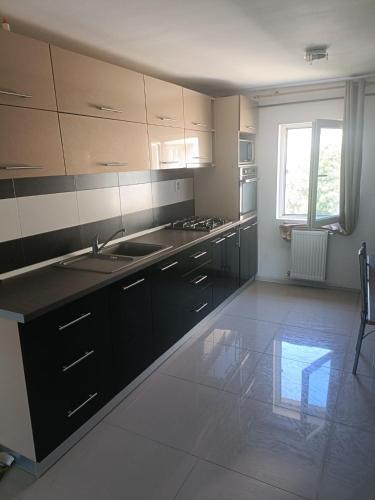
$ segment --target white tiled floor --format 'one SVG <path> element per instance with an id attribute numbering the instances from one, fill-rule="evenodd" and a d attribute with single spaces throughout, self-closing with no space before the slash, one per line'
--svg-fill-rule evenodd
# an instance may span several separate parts
<path id="1" fill-rule="evenodd" d="M 359 311 L 358 294 L 257 282 L 248 287 L 217 316 L 209 328 L 203 329 L 187 342 L 136 390 L 38 481 L 15 468 L 0 482 L 0 499 L 9 500 L 286 500 L 301 498 L 319 500 L 375 500 L 375 375 L 374 366 L 375 338 L 365 340 L 357 379 L 351 373 Z"/>

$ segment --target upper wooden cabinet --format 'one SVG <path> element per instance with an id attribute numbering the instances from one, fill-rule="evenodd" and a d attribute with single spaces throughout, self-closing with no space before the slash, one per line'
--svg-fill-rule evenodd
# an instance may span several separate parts
<path id="1" fill-rule="evenodd" d="M 0 178 L 64 175 L 65 171 L 57 112 L 1 105 L 0 110 Z"/>
<path id="2" fill-rule="evenodd" d="M 182 87 L 171 83 L 147 76 L 145 76 L 145 90 L 146 96 L 147 122 L 151 124 L 182 128 L 184 127 L 183 98 Z"/>
<path id="3" fill-rule="evenodd" d="M 97 173 L 97 172 L 120 171 L 145 170 L 150 169 L 147 135 L 147 128 L 146 124 L 127 122 L 66 114 L 60 114 L 60 122 L 67 174 Z"/>
<path id="4" fill-rule="evenodd" d="M 186 159 L 187 167 L 203 167 L 212 165 L 212 132 L 197 131 L 189 130 L 185 129 L 185 137 Z"/>
<path id="5" fill-rule="evenodd" d="M 112 64 L 56 47 L 52 46 L 51 51 L 55 82 L 57 102 L 59 111 L 84 115 L 94 116 L 146 123 L 146 113 L 143 75 Z"/>
<path id="6" fill-rule="evenodd" d="M 186 167 L 185 145 L 184 136 L 184 129 L 182 128 L 165 127 L 159 126 L 149 125 L 148 130 L 150 145 L 151 167 L 153 169 L 182 168 Z"/>
<path id="7" fill-rule="evenodd" d="M 184 112 L 185 129 L 189 129 L 207 131 L 211 131 L 213 126 L 212 113 L 212 101 L 211 97 L 192 90 L 187 89 L 183 88 Z"/>
<path id="8" fill-rule="evenodd" d="M 239 101 L 240 109 L 240 123 L 239 128 L 241 132 L 256 133 L 257 123 L 257 108 L 255 103 L 249 98 L 245 96 L 239 95 L 240 103 Z"/>
<path id="9" fill-rule="evenodd" d="M 0 30 L 0 104 L 5 104 L 33 108 L 37 108 L 51 110 L 56 110 L 56 102 L 54 89 L 49 44 L 16 34 Z"/>

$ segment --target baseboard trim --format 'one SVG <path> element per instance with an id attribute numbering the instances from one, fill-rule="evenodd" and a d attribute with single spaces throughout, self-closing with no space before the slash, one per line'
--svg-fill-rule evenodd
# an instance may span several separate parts
<path id="1" fill-rule="evenodd" d="M 330 289 L 339 291 L 343 291 L 359 293 L 361 289 L 357 288 L 345 287 L 332 283 L 328 282 L 318 282 L 299 280 L 294 280 L 287 278 L 279 278 L 257 275 L 256 280 L 257 281 L 273 283 L 285 285 L 311 287 L 325 289 Z"/>

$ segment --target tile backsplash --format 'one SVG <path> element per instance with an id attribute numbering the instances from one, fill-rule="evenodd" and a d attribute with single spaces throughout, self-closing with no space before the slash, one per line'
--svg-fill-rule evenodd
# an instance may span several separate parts
<path id="1" fill-rule="evenodd" d="M 193 174 L 191 170 L 173 169 L 175 170 L 94 174 L 75 176 L 63 176 L 6 180 L 0 180 L 0 275 L 33 264 L 65 255 L 69 253 L 89 247 L 94 236 L 99 232 L 101 242 L 122 226 L 131 234 L 165 224 L 179 218 L 194 214 L 194 193 Z"/>

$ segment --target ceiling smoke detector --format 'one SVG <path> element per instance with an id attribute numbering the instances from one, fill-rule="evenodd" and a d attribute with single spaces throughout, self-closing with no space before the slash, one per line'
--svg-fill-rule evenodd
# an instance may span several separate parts
<path id="1" fill-rule="evenodd" d="M 328 52 L 327 47 L 315 47 L 311 48 L 306 49 L 304 58 L 308 64 L 312 64 L 314 61 L 321 60 L 323 59 L 328 60 Z"/>

